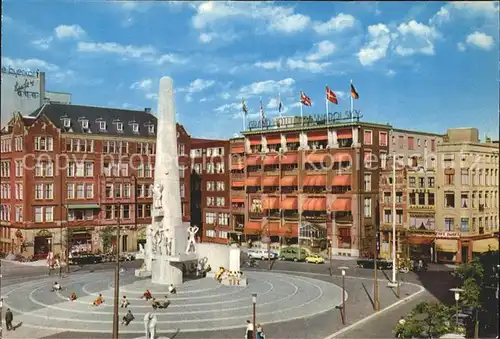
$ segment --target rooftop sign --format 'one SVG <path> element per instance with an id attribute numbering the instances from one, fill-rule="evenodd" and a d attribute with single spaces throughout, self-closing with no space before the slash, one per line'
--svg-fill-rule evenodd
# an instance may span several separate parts
<path id="1" fill-rule="evenodd" d="M 29 70 L 21 69 L 15 69 L 10 66 L 2 66 L 1 68 L 1 72 L 7 74 L 23 76 L 33 77 L 37 78 L 40 72 L 39 71 L 39 70 L 34 71 L 27 69 Z"/>
<path id="2" fill-rule="evenodd" d="M 325 114 L 307 115 L 302 117 L 298 116 L 284 117 L 278 117 L 273 120 L 269 119 L 248 121 L 248 130 L 260 129 L 283 128 L 303 127 L 323 125 L 345 121 L 344 122 L 353 120 L 358 121 L 362 116 L 360 110 L 346 110 L 344 113 L 340 112 L 336 112 Z"/>

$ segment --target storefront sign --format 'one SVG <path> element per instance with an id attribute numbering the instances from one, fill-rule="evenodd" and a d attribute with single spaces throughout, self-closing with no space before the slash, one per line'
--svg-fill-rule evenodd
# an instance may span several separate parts
<path id="1" fill-rule="evenodd" d="M 20 69 L 15 69 L 10 66 L 2 66 L 1 68 L 1 72 L 3 73 L 15 75 L 24 76 L 35 77 L 37 78 L 39 74 L 39 70 L 37 69 L 36 71 Z"/>
<path id="2" fill-rule="evenodd" d="M 459 238 L 460 236 L 459 232 L 440 231 L 439 231 L 436 231 L 436 237 L 441 238 Z"/>
<path id="3" fill-rule="evenodd" d="M 249 130 L 256 129 L 278 127 L 284 128 L 323 125 L 327 123 L 333 123 L 352 120 L 358 121 L 362 116 L 360 110 L 347 110 L 344 112 L 336 112 L 332 113 L 311 115 L 300 117 L 301 116 L 283 117 L 275 118 L 274 120 L 268 119 L 249 121 L 248 126 Z"/>

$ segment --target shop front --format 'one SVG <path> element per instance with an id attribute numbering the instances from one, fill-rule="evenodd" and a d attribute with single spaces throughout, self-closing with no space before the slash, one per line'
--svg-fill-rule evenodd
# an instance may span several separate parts
<path id="1" fill-rule="evenodd" d="M 85 253 L 92 253 L 93 249 L 92 230 L 90 229 L 79 229 L 71 231 L 71 235 L 69 241 L 70 246 L 69 251 L 70 254 L 73 255 Z"/>
<path id="2" fill-rule="evenodd" d="M 33 242 L 33 252 L 34 250 L 33 256 L 38 259 L 43 259 L 47 257 L 48 253 L 52 251 L 53 238 L 52 234 L 49 230 L 45 229 L 40 229 L 42 230 L 37 231 L 34 237 Z"/>
<path id="3" fill-rule="evenodd" d="M 438 263 L 460 263 L 462 259 L 462 252 L 459 253 L 460 234 L 457 232 L 443 232 L 437 231 L 436 234 L 435 246 L 436 254 L 436 258 Z"/>
<path id="4" fill-rule="evenodd" d="M 499 249 L 499 242 L 498 238 L 495 238 L 488 234 L 488 238 L 476 239 L 472 240 L 472 250 L 473 254 L 477 254 L 484 253 L 490 251 L 498 251 Z"/>

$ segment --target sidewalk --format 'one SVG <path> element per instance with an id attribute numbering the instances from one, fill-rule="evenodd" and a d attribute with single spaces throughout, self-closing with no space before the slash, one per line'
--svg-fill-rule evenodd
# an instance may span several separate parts
<path id="1" fill-rule="evenodd" d="M 25 266 L 40 267 L 47 267 L 47 260 L 42 259 L 42 260 L 35 261 L 31 262 L 22 262 L 13 260 L 1 259 L 2 262 L 12 263 L 13 264 Z M 61 266 L 65 266 L 67 265 L 63 262 L 62 261 Z"/>

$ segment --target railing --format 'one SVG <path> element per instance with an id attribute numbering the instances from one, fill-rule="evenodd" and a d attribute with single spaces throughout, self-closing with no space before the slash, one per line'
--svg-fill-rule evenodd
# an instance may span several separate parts
<path id="1" fill-rule="evenodd" d="M 280 212 L 272 212 L 274 213 L 270 213 L 268 216 L 269 219 L 280 219 L 281 217 L 281 216 Z"/>
<path id="2" fill-rule="evenodd" d="M 248 213 L 249 217 L 249 218 L 254 219 L 262 219 L 263 215 L 264 216 L 263 212 L 250 212 Z"/>
<path id="3" fill-rule="evenodd" d="M 294 221 L 299 219 L 299 213 L 295 213 L 291 214 L 284 214 L 283 218 L 286 220 L 294 220 Z"/>
<path id="4" fill-rule="evenodd" d="M 339 224 L 352 224 L 353 222 L 353 216 L 351 215 L 349 216 L 345 216 L 335 217 L 335 222 Z"/>

